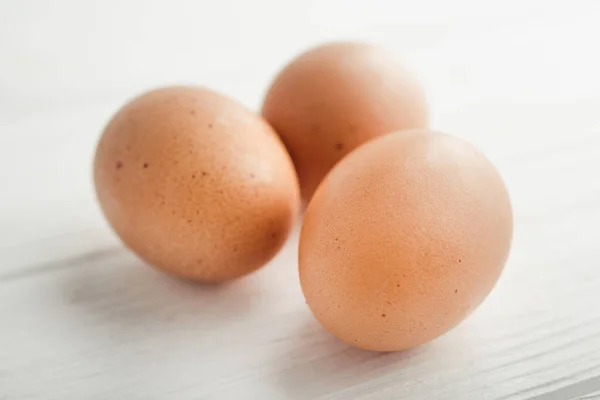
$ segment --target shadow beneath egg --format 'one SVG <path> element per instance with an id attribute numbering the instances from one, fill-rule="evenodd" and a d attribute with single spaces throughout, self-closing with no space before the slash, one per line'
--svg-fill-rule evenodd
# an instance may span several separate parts
<path id="1" fill-rule="evenodd" d="M 103 332 L 117 330 L 140 338 L 158 328 L 164 331 L 171 324 L 174 330 L 183 323 L 196 325 L 200 327 L 214 327 L 247 313 L 253 305 L 252 283 L 242 279 L 219 285 L 210 285 L 200 284 L 171 277 L 149 267 L 123 248 L 122 250 L 102 259 L 96 259 L 83 265 L 77 270 L 71 269 L 70 274 L 65 274 L 60 284 L 61 297 L 72 311 L 80 314 L 79 321 L 101 327 Z"/>
<path id="2" fill-rule="evenodd" d="M 386 375 L 393 373 L 394 379 L 402 378 L 402 372 L 411 362 L 415 358 L 431 350 L 429 345 L 424 345 L 417 348 L 403 351 L 386 353 L 363 350 L 352 347 L 341 342 L 324 330 L 312 316 L 307 315 L 304 325 L 294 341 L 290 341 L 290 348 L 277 367 L 279 373 L 276 379 L 277 384 L 289 399 L 301 399 L 316 398 L 323 395 L 335 393 L 340 396 L 348 390 L 347 397 L 359 396 L 352 388 L 359 383 L 364 387 L 369 387 L 364 383 L 371 381 L 376 385 L 376 381 L 384 380 Z"/>

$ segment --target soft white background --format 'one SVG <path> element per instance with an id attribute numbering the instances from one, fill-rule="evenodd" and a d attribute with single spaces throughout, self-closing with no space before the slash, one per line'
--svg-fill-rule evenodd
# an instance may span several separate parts
<path id="1" fill-rule="evenodd" d="M 596 0 L 526 0 L 480 1 L 473 0 L 155 1 L 0 0 L 0 399 L 168 399 L 311 398 L 523 399 L 538 395 L 561 399 L 584 396 L 600 387 L 600 297 L 600 137 L 600 3 Z M 89 175 L 95 141 L 111 113 L 130 97 L 148 88 L 175 83 L 201 84 L 223 91 L 257 110 L 272 75 L 294 55 L 312 45 L 332 39 L 364 39 L 385 45 L 403 57 L 417 73 L 429 93 L 435 128 L 467 138 L 483 149 L 502 171 L 512 195 L 515 212 L 515 242 L 505 275 L 486 303 L 458 329 L 428 345 L 405 353 L 379 355 L 350 349 L 321 331 L 305 305 L 296 278 L 296 235 L 272 263 L 254 276 L 221 288 L 201 288 L 173 281 L 147 268 L 121 248 L 99 215 Z"/>

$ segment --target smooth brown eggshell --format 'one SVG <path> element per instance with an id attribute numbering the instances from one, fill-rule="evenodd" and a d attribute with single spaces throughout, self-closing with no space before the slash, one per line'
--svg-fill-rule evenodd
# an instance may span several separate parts
<path id="1" fill-rule="evenodd" d="M 98 144 L 94 166 L 94 179 L 98 198 L 105 216 L 123 242 L 149 264 L 178 276 L 204 282 L 217 282 L 235 278 L 259 268 L 274 256 L 285 241 L 299 209 L 299 188 L 292 162 L 278 136 L 263 119 L 232 99 L 206 89 L 189 87 L 169 87 L 148 92 L 125 105 L 107 125 Z"/>
<path id="2" fill-rule="evenodd" d="M 445 134 L 415 131 L 391 134 L 366 144 L 349 155 L 334 168 L 319 187 L 307 209 L 300 238 L 299 263 L 302 290 L 314 315 L 326 329 L 346 343 L 368 350 L 391 351 L 406 349 L 427 342 L 448 331 L 471 313 L 489 294 L 502 271 L 509 252 L 512 234 L 512 211 L 507 191 L 496 169 L 478 150 L 462 140 Z"/>
<path id="3" fill-rule="evenodd" d="M 360 145 L 376 137 L 398 130 L 428 127 L 428 108 L 423 90 L 408 70 L 388 52 L 376 46 L 360 43 L 333 43 L 314 48 L 292 60 L 277 76 L 268 91 L 262 109 L 263 115 L 280 135 L 291 155 L 298 173 L 303 199 L 309 200 L 317 186 L 326 174 L 341 158 Z"/>

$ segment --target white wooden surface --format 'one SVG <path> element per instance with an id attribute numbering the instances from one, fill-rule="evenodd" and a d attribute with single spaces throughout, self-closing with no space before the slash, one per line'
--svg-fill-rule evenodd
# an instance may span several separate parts
<path id="1" fill-rule="evenodd" d="M 600 6 L 597 0 L 409 1 L 160 1 L 0 0 L 0 399 L 525 399 L 600 398 L 600 59 L 598 53 Z M 456 330 L 425 346 L 397 354 L 374 354 L 346 347 L 317 326 L 302 298 L 296 274 L 297 233 L 273 262 L 251 277 L 220 287 L 200 287 L 175 281 L 149 269 L 121 247 L 100 216 L 90 181 L 90 164 L 97 135 L 112 112 L 131 95 L 154 86 L 184 82 L 205 84 L 237 97 L 256 109 L 270 77 L 289 57 L 307 46 L 332 38 L 362 38 L 384 43 L 403 55 L 421 77 L 431 96 L 435 127 L 476 142 L 498 165 L 512 193 L 516 221 L 513 251 L 501 281 L 484 305 Z"/>

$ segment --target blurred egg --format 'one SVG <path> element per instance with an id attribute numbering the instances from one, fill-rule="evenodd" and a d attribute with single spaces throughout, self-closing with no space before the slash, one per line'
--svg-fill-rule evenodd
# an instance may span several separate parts
<path id="1" fill-rule="evenodd" d="M 281 137 L 292 157 L 298 174 L 303 198 L 309 200 L 317 186 L 329 170 L 345 155 L 368 140 L 393 131 L 416 128 L 426 128 L 428 124 L 428 108 L 423 90 L 406 68 L 390 54 L 378 47 L 361 43 L 333 43 L 309 50 L 292 61 L 276 77 L 265 98 L 262 110 L 263 115 Z"/>
<path id="2" fill-rule="evenodd" d="M 472 312 L 489 294 L 501 273 L 508 255 L 512 236 L 512 213 L 508 193 L 497 170 L 478 150 L 460 139 L 444 134 L 419 131 L 409 131 L 390 134 L 361 146 L 335 166 L 319 187 L 307 209 L 300 238 L 299 261 L 301 285 L 308 304 L 318 321 L 330 332 L 346 343 L 369 350 L 390 351 L 405 349 L 430 341 L 454 327 Z"/>
<path id="3" fill-rule="evenodd" d="M 94 164 L 94 179 L 98 198 L 105 216 L 124 244 L 151 265 L 177 276 L 204 282 L 218 282 L 235 278 L 259 268 L 272 258 L 285 242 L 299 209 L 299 188 L 292 162 L 278 136 L 263 119 L 232 99 L 206 89 L 189 87 L 169 87 L 148 92 L 126 104 L 107 125 L 98 144 Z"/>

